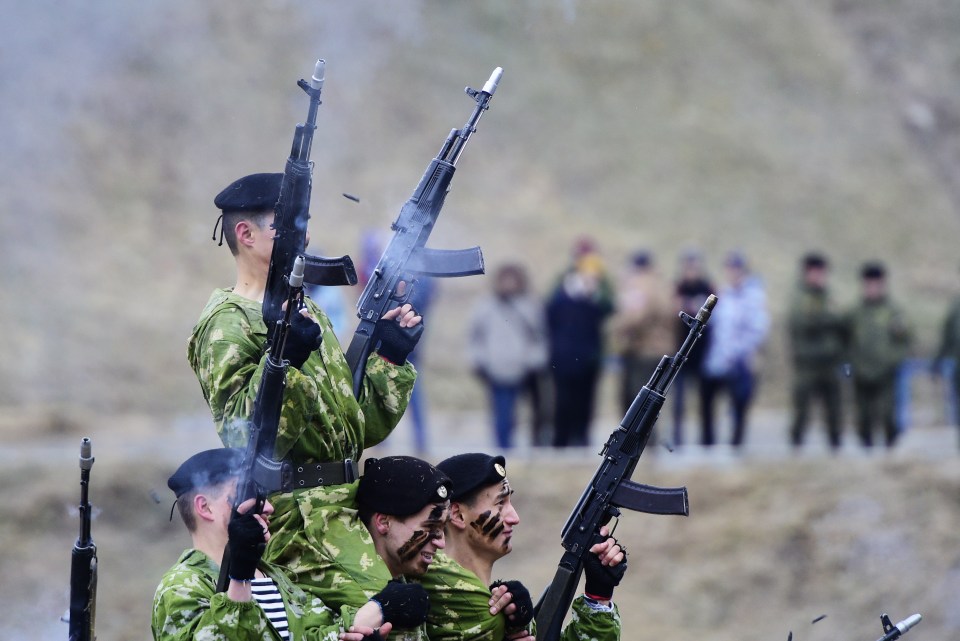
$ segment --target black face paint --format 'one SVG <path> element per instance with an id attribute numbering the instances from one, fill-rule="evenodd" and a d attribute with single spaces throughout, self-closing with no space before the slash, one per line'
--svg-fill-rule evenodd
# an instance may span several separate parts
<path id="1" fill-rule="evenodd" d="M 397 551 L 397 556 L 403 561 L 408 561 L 416 557 L 428 543 L 443 536 L 443 527 L 447 521 L 446 512 L 448 504 L 436 504 L 426 519 L 421 525 L 425 530 L 415 530 L 411 536 Z"/>
<path id="2" fill-rule="evenodd" d="M 508 481 L 504 479 L 500 490 L 494 500 L 494 506 L 498 508 L 495 514 L 492 510 L 486 511 L 479 515 L 476 520 L 471 523 L 471 526 L 480 533 L 492 540 L 498 538 L 505 528 L 505 523 L 502 522 L 502 506 L 506 500 L 513 492 L 511 489 Z M 509 539 L 502 546 L 507 547 Z"/>
<path id="3" fill-rule="evenodd" d="M 415 530 L 410 539 L 397 550 L 397 556 L 403 561 L 408 561 L 416 557 L 425 546 L 433 539 L 432 532 L 420 530 Z"/>

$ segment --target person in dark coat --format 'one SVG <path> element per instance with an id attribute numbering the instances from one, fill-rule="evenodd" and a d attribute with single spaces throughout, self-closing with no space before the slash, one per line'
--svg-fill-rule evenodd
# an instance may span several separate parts
<path id="1" fill-rule="evenodd" d="M 549 335 L 550 366 L 554 378 L 555 400 L 555 424 L 553 443 L 554 447 L 583 446 L 589 445 L 589 426 L 593 416 L 597 386 L 602 369 L 603 353 L 603 323 L 614 311 L 613 287 L 592 242 L 581 240 L 575 248 L 573 266 L 562 275 L 547 303 L 546 312 Z"/>

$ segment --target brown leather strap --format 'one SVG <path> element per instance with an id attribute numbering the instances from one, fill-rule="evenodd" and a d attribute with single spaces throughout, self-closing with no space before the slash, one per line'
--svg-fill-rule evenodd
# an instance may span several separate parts
<path id="1" fill-rule="evenodd" d="M 339 485 L 352 482 L 359 477 L 357 464 L 352 460 L 348 459 L 341 461 L 334 461 L 297 464 L 293 465 L 293 490 L 321 486 Z"/>

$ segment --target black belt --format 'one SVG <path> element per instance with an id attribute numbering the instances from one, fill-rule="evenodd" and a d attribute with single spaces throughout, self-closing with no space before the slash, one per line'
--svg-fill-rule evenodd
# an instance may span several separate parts
<path id="1" fill-rule="evenodd" d="M 298 489 L 322 486 L 340 485 L 353 482 L 359 477 L 357 464 L 352 459 L 347 460 L 297 464 L 293 465 L 293 489 Z"/>

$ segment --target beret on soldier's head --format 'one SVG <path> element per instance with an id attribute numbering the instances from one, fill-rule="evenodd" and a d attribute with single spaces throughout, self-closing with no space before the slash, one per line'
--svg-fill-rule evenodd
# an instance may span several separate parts
<path id="1" fill-rule="evenodd" d="M 222 190 L 215 198 L 214 205 L 225 213 L 245 211 L 256 212 L 273 210 L 280 196 L 280 190 L 283 173 L 256 173 L 241 178 L 235 181 Z"/>
<path id="2" fill-rule="evenodd" d="M 357 490 L 357 502 L 361 509 L 393 516 L 402 517 L 417 513 L 429 504 L 442 503 L 449 499 L 451 482 L 447 475 L 424 460 L 409 456 L 391 456 L 389 457 L 367 459 Z"/>
<path id="3" fill-rule="evenodd" d="M 882 263 L 874 261 L 866 263 L 862 266 L 861 273 L 861 279 L 881 279 L 885 277 L 886 273 L 885 267 Z"/>
<path id="4" fill-rule="evenodd" d="M 200 452 L 187 459 L 169 478 L 167 484 L 177 497 L 194 490 L 216 486 L 232 478 L 237 476 L 243 457 L 243 450 L 239 448 L 218 448 Z"/>
<path id="5" fill-rule="evenodd" d="M 475 491 L 494 484 L 502 482 L 506 476 L 504 456 L 492 456 L 481 453 L 467 453 L 451 457 L 439 463 L 437 467 L 449 476 L 453 484 L 450 499 L 457 502 Z"/>

